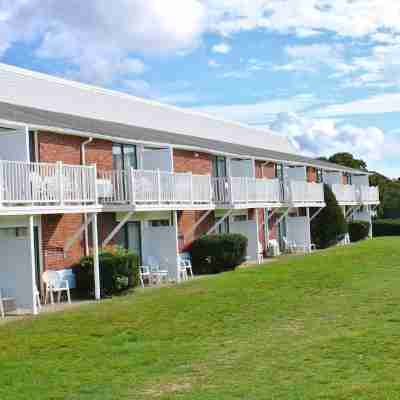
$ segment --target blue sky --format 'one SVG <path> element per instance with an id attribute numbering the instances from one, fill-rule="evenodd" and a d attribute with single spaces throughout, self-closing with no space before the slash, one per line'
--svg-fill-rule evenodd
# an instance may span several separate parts
<path id="1" fill-rule="evenodd" d="M 400 89 L 400 3 L 387 0 L 253 0 L 115 0 L 58 1 L 54 0 L 0 0 L 0 61 L 19 66 L 124 91 L 132 94 L 213 114 L 221 117 L 254 125 L 271 127 L 280 134 L 288 136 L 298 151 L 312 156 L 333 154 L 338 151 L 349 151 L 366 160 L 370 169 L 378 170 L 392 177 L 400 177 Z"/>

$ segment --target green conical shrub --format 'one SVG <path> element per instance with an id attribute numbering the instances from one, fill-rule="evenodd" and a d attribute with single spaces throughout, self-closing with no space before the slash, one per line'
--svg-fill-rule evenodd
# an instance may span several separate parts
<path id="1" fill-rule="evenodd" d="M 338 204 L 335 196 L 330 187 L 325 184 L 324 189 L 326 207 L 321 211 L 319 215 L 312 221 L 311 226 L 312 241 L 316 244 L 318 248 L 326 248 L 334 245 L 344 238 L 345 235 L 348 231 L 348 227 L 341 208 Z"/>

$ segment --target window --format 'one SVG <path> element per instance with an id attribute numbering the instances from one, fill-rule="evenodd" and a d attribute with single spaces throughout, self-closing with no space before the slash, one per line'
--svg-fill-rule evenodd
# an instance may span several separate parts
<path id="1" fill-rule="evenodd" d="M 129 169 L 130 167 L 137 168 L 137 161 L 136 146 L 132 145 L 114 143 L 112 148 L 113 162 L 113 168 L 116 170 L 120 170 Z"/>
<path id="2" fill-rule="evenodd" d="M 248 216 L 245 214 L 241 214 L 243 215 L 234 215 L 233 217 L 233 221 L 236 222 L 244 222 L 248 221 Z"/>
<path id="3" fill-rule="evenodd" d="M 323 181 L 323 174 L 321 169 L 317 169 L 317 183 L 322 183 Z"/>
<path id="4" fill-rule="evenodd" d="M 24 227 L 15 227 L 11 228 L 0 228 L 0 239 L 11 239 L 16 238 L 20 239 L 29 237 L 28 236 L 28 228 Z"/>
<path id="5" fill-rule="evenodd" d="M 229 218 L 225 218 L 223 222 L 218 226 L 218 233 L 221 234 L 228 234 L 230 229 L 229 224 Z M 217 219 L 219 220 L 223 217 L 221 217 Z"/>
<path id="6" fill-rule="evenodd" d="M 213 159 L 213 176 L 216 177 L 226 177 L 227 175 L 226 157 L 217 156 Z"/>
<path id="7" fill-rule="evenodd" d="M 276 164 L 275 167 L 275 177 L 281 180 L 283 180 L 283 165 L 281 164 Z"/>
<path id="8" fill-rule="evenodd" d="M 167 219 L 162 219 L 160 220 L 153 220 L 149 221 L 149 225 L 152 227 L 169 227 L 170 225 L 170 221 Z"/>

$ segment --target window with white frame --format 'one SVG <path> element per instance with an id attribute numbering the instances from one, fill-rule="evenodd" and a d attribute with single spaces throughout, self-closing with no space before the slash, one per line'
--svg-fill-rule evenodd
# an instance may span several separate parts
<path id="1" fill-rule="evenodd" d="M 0 239 L 20 239 L 27 238 L 28 236 L 28 229 L 25 227 L 9 227 L 5 228 L 0 228 Z"/>

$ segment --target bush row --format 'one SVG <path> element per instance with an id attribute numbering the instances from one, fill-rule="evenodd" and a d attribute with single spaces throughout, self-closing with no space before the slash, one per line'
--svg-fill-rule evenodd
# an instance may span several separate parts
<path id="1" fill-rule="evenodd" d="M 373 233 L 375 237 L 384 236 L 400 236 L 400 219 L 379 219 L 374 221 L 373 226 Z"/>
<path id="2" fill-rule="evenodd" d="M 99 261 L 101 288 L 101 297 L 109 296 L 139 285 L 139 259 L 136 254 L 119 247 L 102 250 L 99 256 Z M 80 260 L 79 264 L 75 266 L 77 288 L 82 295 L 87 295 L 92 296 L 94 292 L 94 268 L 93 257 L 84 257 Z"/>
<path id="3" fill-rule="evenodd" d="M 365 239 L 368 238 L 370 230 L 370 223 L 366 221 L 354 221 L 350 223 L 349 222 L 348 227 L 350 239 L 351 242 L 357 242 Z"/>
<path id="4" fill-rule="evenodd" d="M 206 274 L 214 274 L 226 271 L 233 270 L 243 262 L 246 258 L 248 241 L 246 237 L 240 234 L 223 234 L 221 235 L 216 235 L 204 236 L 194 241 L 191 247 L 192 264 L 194 273 L 199 275 Z"/>

